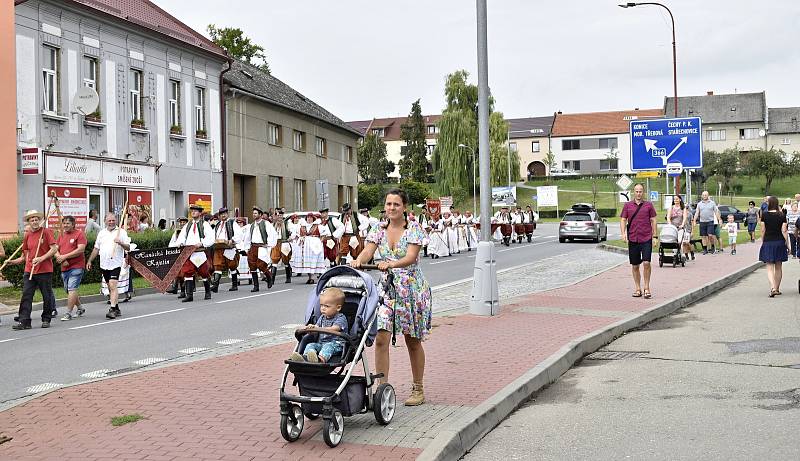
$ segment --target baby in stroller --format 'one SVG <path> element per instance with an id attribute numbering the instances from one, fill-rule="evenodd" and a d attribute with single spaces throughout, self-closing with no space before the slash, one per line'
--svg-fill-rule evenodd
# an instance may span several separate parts
<path id="1" fill-rule="evenodd" d="M 325 332 L 337 333 L 348 332 L 348 322 L 346 316 L 340 312 L 345 301 L 345 294 L 340 288 L 332 287 L 324 290 L 319 297 L 321 315 L 315 324 L 309 324 L 296 330 L 300 333 L 309 332 L 319 333 L 317 341 L 306 345 L 302 355 L 295 351 L 288 359 L 292 361 L 307 361 L 313 363 L 321 362 L 326 363 L 331 357 L 342 354 L 344 347 L 344 338 Z"/>

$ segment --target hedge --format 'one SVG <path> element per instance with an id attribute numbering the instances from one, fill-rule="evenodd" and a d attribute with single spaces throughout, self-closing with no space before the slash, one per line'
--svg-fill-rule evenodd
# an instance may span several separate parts
<path id="1" fill-rule="evenodd" d="M 168 246 L 172 232 L 165 232 L 154 229 L 149 229 L 143 232 L 130 234 L 132 241 L 139 247 L 136 249 L 145 249 L 160 248 Z M 7 265 L 3 271 L 3 276 L 17 288 L 21 288 L 23 283 L 23 275 L 24 265 Z M 83 278 L 83 283 L 99 283 L 101 280 L 101 275 L 97 258 L 94 263 L 91 271 L 86 272 Z M 21 245 L 22 239 L 20 235 L 1 241 L 8 257 Z M 96 234 L 91 232 L 87 237 L 88 244 L 85 253 L 88 258 L 94 245 Z M 53 275 L 53 286 L 58 286 L 62 285 L 60 270 L 54 270 Z M 3 261 L 8 258 L 2 258 Z"/>
<path id="2" fill-rule="evenodd" d="M 559 216 L 556 210 L 544 210 L 539 212 L 539 218 L 560 218 L 567 212 L 571 210 L 558 210 Z M 616 209 L 606 208 L 599 208 L 596 210 L 600 216 L 606 218 L 615 217 L 618 215 L 618 211 Z"/>

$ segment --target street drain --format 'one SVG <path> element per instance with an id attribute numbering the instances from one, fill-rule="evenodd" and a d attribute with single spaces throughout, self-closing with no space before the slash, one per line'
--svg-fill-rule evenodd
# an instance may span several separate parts
<path id="1" fill-rule="evenodd" d="M 586 359 L 591 360 L 619 360 L 635 358 L 641 358 L 645 357 L 649 355 L 649 351 L 598 351 L 593 353 L 586 356 Z"/>

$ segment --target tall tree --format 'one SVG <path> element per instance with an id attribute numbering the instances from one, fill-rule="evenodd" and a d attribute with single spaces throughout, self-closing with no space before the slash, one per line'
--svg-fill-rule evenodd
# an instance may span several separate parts
<path id="1" fill-rule="evenodd" d="M 426 178 L 428 161 L 426 155 L 427 151 L 425 135 L 425 125 L 421 110 L 420 99 L 412 104 L 411 111 L 406 122 L 401 127 L 401 136 L 406 144 L 402 150 L 403 156 L 399 163 L 399 172 L 402 179 L 424 182 Z"/>
<path id="2" fill-rule="evenodd" d="M 213 42 L 222 48 L 233 58 L 255 66 L 265 73 L 270 73 L 270 69 L 262 46 L 252 43 L 251 39 L 245 35 L 241 29 L 226 27 L 218 28 L 213 24 L 209 24 L 207 27 L 208 34 Z"/>
<path id="3" fill-rule="evenodd" d="M 376 184 L 386 182 L 388 174 L 394 171 L 394 164 L 387 159 L 386 143 L 374 133 L 368 133 L 358 150 L 358 170 L 363 182 L 369 184 Z"/>
<path id="4" fill-rule="evenodd" d="M 745 170 L 748 175 L 756 177 L 763 176 L 765 180 L 764 194 L 769 194 L 771 185 L 774 179 L 785 177 L 796 173 L 798 164 L 800 163 L 800 156 L 796 153 L 791 156 L 781 150 L 768 149 L 770 150 L 760 150 L 748 153 Z"/>
<path id="5" fill-rule="evenodd" d="M 704 171 L 708 177 L 713 176 L 717 176 L 722 179 L 723 185 L 723 191 L 729 192 L 732 180 L 739 170 L 739 154 L 737 148 L 729 148 L 720 153 L 709 151 L 704 152 Z"/>

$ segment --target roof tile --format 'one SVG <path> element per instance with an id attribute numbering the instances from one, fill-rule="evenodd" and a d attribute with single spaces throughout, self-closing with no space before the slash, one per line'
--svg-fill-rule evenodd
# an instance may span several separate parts
<path id="1" fill-rule="evenodd" d="M 663 116 L 663 111 L 659 109 L 646 109 L 642 110 L 633 110 L 602 112 L 571 114 L 556 114 L 551 136 L 557 137 L 602 134 L 616 134 L 629 132 L 630 121 L 637 119 L 632 117 L 647 118 L 657 118 Z"/>

